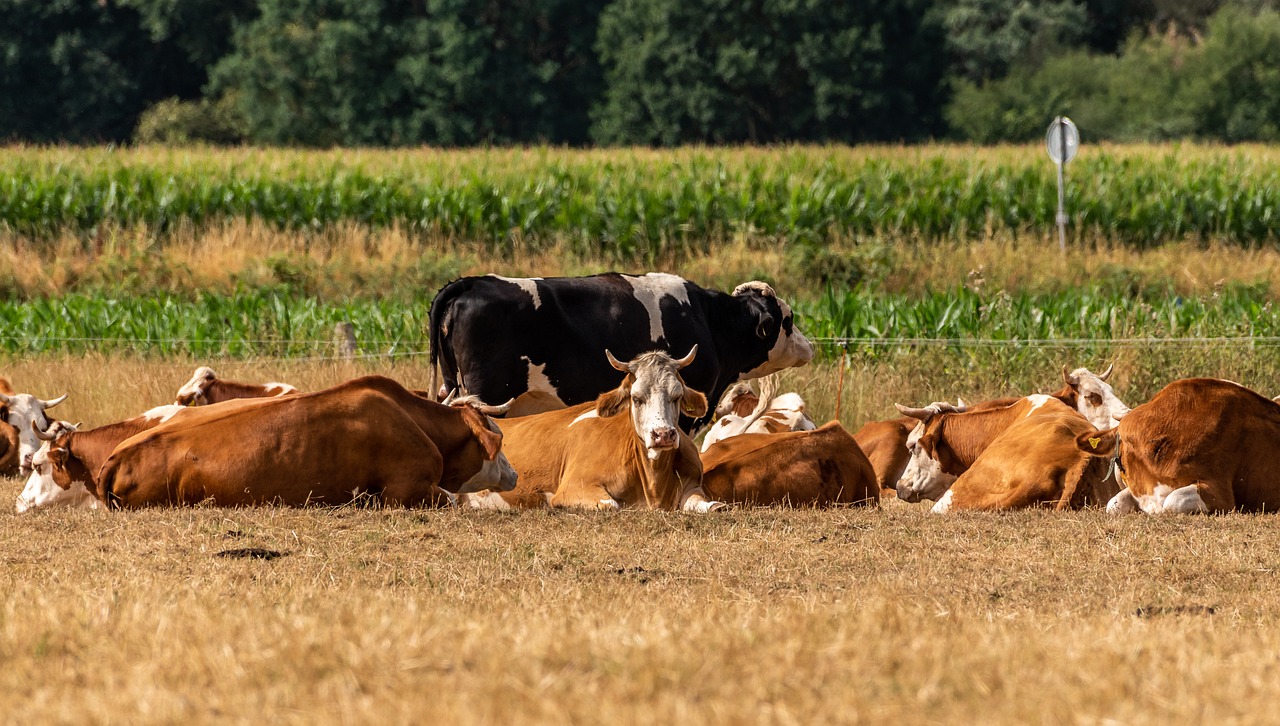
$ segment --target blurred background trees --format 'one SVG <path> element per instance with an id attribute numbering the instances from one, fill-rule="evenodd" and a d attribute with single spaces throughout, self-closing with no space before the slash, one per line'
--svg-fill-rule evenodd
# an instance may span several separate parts
<path id="1" fill-rule="evenodd" d="M 874 3 L 835 3 L 822 0 L 0 0 L 0 141 L 75 142 L 248 143 L 302 145 L 646 144 L 817 142 L 909 142 L 947 138 L 989 143 L 1035 139 L 1054 114 L 1070 114 L 1090 139 L 1268 141 L 1280 139 L 1280 18 L 1274 0 L 880 0 Z"/>

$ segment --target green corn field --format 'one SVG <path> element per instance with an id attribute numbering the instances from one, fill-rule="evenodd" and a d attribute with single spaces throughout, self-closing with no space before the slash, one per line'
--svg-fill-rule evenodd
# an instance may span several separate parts
<path id="1" fill-rule="evenodd" d="M 777 149 L 644 151 L 640 150 L 565 151 L 546 149 L 451 151 L 122 150 L 11 149 L 0 160 L 0 225 L 37 241 L 65 231 L 145 224 L 162 236 L 177 225 L 203 226 L 234 219 L 259 220 L 288 230 L 317 230 L 344 223 L 411 230 L 414 234 L 471 240 L 498 254 L 518 243 L 535 250 L 557 241 L 617 260 L 649 261 L 676 251 L 703 250 L 717 240 L 739 237 L 807 242 L 852 235 L 885 234 L 930 240 L 981 235 L 994 230 L 1040 234 L 1052 229 L 1056 196 L 1054 169 L 1038 146 L 986 150 L 939 146 L 904 148 L 789 147 Z M 1275 239 L 1280 207 L 1280 151 L 1263 147 L 1107 147 L 1087 148 L 1068 170 L 1073 234 L 1082 239 L 1103 238 L 1141 247 L 1190 236 L 1253 244 Z"/>

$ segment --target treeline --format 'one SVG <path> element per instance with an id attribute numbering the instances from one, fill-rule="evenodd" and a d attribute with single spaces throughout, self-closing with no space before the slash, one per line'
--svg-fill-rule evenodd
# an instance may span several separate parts
<path id="1" fill-rule="evenodd" d="M 139 141 L 371 146 L 543 143 L 571 145 L 911 141 L 958 137 L 986 142 L 1034 138 L 1055 113 L 1071 114 L 1091 138 L 1277 140 L 1280 127 L 1280 19 L 1271 0 L 882 0 L 871 2 L 789 0 L 0 0 L 0 141 L 67 142 Z"/>

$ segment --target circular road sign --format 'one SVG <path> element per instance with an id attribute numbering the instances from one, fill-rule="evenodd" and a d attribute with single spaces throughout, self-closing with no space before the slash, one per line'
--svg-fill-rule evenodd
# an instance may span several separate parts
<path id="1" fill-rule="evenodd" d="M 1047 151 L 1051 159 L 1056 163 L 1063 163 L 1071 161 L 1076 155 L 1079 147 L 1079 138 L 1078 131 L 1074 123 L 1064 115 L 1056 118 L 1049 126 L 1045 138 Z M 1065 141 L 1065 154 L 1063 147 Z"/>

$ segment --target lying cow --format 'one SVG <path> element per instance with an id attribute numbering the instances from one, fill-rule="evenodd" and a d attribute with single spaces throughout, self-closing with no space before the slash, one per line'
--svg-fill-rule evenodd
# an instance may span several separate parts
<path id="1" fill-rule="evenodd" d="M 1277 475 L 1276 441 L 1280 441 L 1280 405 L 1236 383 L 1214 379 L 1195 378 L 1174 381 L 1122 419 L 1117 428 L 1098 434 L 1078 437 L 1077 446 L 1087 454 L 1118 463 L 1118 474 L 1125 487 L 1107 505 L 1108 512 L 1184 513 L 1233 511 L 1270 512 L 1280 510 L 1280 479 Z"/>
<path id="2" fill-rule="evenodd" d="M 1009 425 L 935 503 L 933 513 L 945 513 L 952 510 L 1001 510 L 1047 506 L 1060 510 L 1081 508 L 1087 505 L 1100 506 L 1118 490 L 1106 461 L 1082 453 L 1076 445 L 1077 437 L 1097 436 L 1099 431 L 1077 411 L 1050 397 L 1042 404 Z"/>
<path id="3" fill-rule="evenodd" d="M 19 442 L 19 473 L 26 476 L 31 470 L 31 461 L 42 443 L 35 433 L 47 431 L 51 423 L 45 413 L 67 399 L 68 393 L 51 400 L 44 400 L 30 394 L 12 393 L 11 386 L 8 391 L 0 392 L 0 420 L 6 423 L 14 429 Z"/>
<path id="4" fill-rule="evenodd" d="M 827 506 L 833 504 L 879 504 L 879 489 L 873 467 L 851 435 L 835 420 L 815 430 L 769 434 L 744 434 L 720 441 L 705 451 L 702 457 L 703 470 L 702 485 L 705 495 L 715 500 L 750 505 Z"/>
<path id="5" fill-rule="evenodd" d="M 75 508 L 97 508 L 99 501 L 95 494 L 97 490 L 97 475 L 103 463 L 120 443 L 132 436 L 155 427 L 176 416 L 186 415 L 190 409 L 174 404 L 154 408 L 137 417 L 86 431 L 78 431 L 77 427 L 62 421 L 55 421 L 46 432 L 38 432 L 37 436 L 46 442 L 36 453 L 32 462 L 32 471 L 25 486 L 16 501 L 16 511 L 21 513 L 37 507 L 64 506 Z"/>
<path id="6" fill-rule="evenodd" d="M 299 390 L 292 385 L 276 382 L 261 384 L 252 384 L 220 379 L 212 368 L 203 366 L 196 369 L 191 379 L 178 390 L 175 403 L 182 406 L 199 406 L 213 404 L 235 399 L 270 397 L 297 394 Z"/>
<path id="7" fill-rule="evenodd" d="M 701 451 L 705 452 L 716 442 L 745 433 L 758 433 L 763 434 L 813 430 L 817 427 L 805 412 L 805 404 L 799 394 L 793 392 L 776 396 L 777 376 L 771 375 L 762 379 L 760 395 L 755 394 L 748 382 L 740 382 L 731 387 L 716 410 L 716 421 L 704 437 Z"/>
<path id="8" fill-rule="evenodd" d="M 686 385 L 679 372 L 694 360 L 698 347 L 677 361 L 661 351 L 647 352 L 624 364 L 605 351 L 610 366 L 626 374 L 621 384 L 594 401 L 565 409 L 503 420 L 505 451 L 520 477 L 515 491 L 464 497 L 463 504 L 482 509 L 536 508 L 545 506 L 602 509 L 634 508 L 705 511 L 715 508 L 699 488 L 702 469 L 696 446 L 677 425 L 679 412 L 695 418 L 706 414 L 706 397 Z"/>
<path id="9" fill-rule="evenodd" d="M 454 503 L 456 492 L 487 488 L 508 490 L 515 484 L 515 473 L 501 453 L 502 434 L 474 402 L 447 406 L 420 398 L 391 379 L 370 375 L 315 393 L 230 402 L 195 410 L 123 441 L 104 463 L 98 477 L 98 497 L 113 508 L 208 502 L 218 506 L 271 504 L 300 505 L 341 505 L 364 495 L 376 496 L 386 505 L 415 506 Z"/>
<path id="10" fill-rule="evenodd" d="M 430 363 L 442 376 L 438 398 L 456 387 L 489 401 L 516 399 L 511 416 L 525 415 L 589 402 L 616 387 L 616 375 L 598 353 L 604 348 L 617 352 L 625 361 L 650 350 L 687 350 L 696 345 L 701 354 L 682 375 L 690 387 L 717 400 L 733 382 L 809 363 L 813 356 L 813 346 L 795 326 L 791 308 L 765 282 L 742 283 L 730 294 L 706 289 L 672 274 L 651 273 L 640 276 L 609 273 L 582 278 L 541 278 L 467 277 L 452 282 L 440 291 L 430 307 Z M 706 412 L 696 420 L 681 419 L 687 432 L 707 422 Z"/>
<path id="11" fill-rule="evenodd" d="M 925 427 L 918 427 L 911 432 L 907 442 L 910 458 L 897 486 L 899 497 L 912 502 L 924 499 L 937 500 L 960 474 L 968 468 L 986 446 L 1017 417 L 991 417 L 979 433 L 980 439 L 966 444 L 969 448 L 966 453 L 953 459 L 946 467 L 929 451 L 918 445 L 932 417 L 940 413 L 956 413 L 944 410 L 947 404 L 936 404 L 922 408 L 909 408 L 896 405 L 904 415 L 920 419 Z M 1110 428 L 1130 410 L 1116 396 L 1106 380 L 1112 374 L 1113 366 L 1099 376 L 1081 368 L 1069 373 L 1063 369 L 1064 388 L 1049 396 L 1080 412 L 1091 424 L 1100 429 Z M 968 412 L 1002 409 L 1027 399 L 1006 398 L 983 402 L 969 407 Z M 1044 397 L 1039 394 L 1030 398 Z"/>

